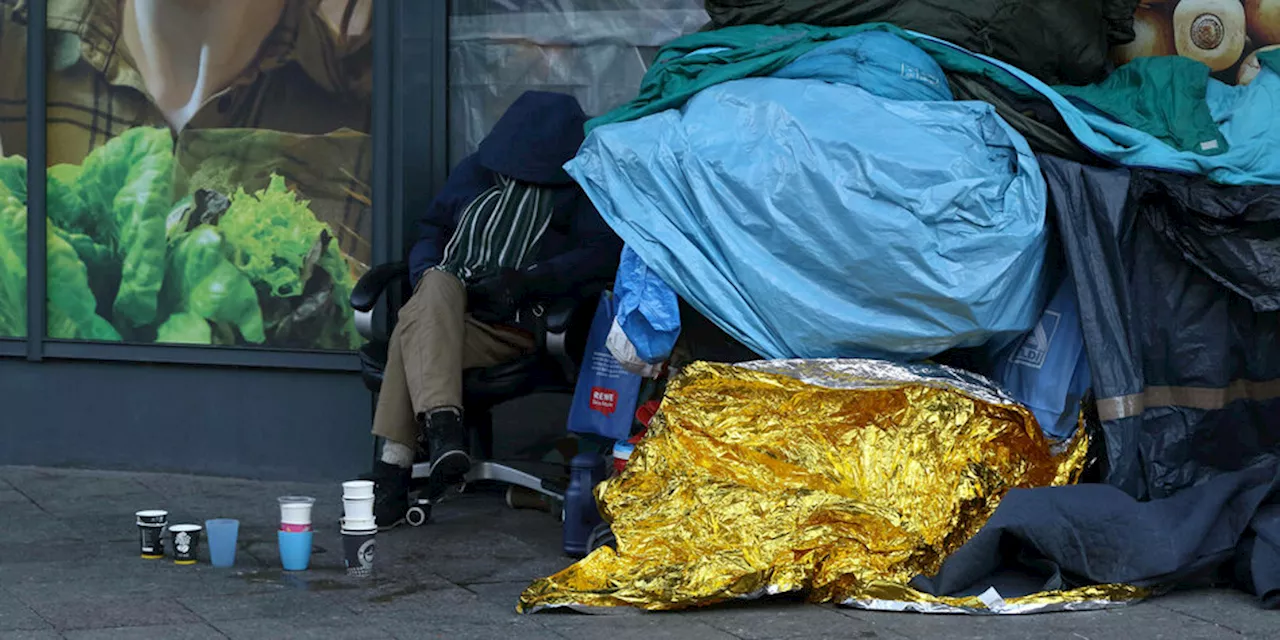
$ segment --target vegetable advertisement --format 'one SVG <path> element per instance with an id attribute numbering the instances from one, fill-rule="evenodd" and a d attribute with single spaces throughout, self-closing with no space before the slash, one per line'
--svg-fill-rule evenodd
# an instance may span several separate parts
<path id="1" fill-rule="evenodd" d="M 256 190 L 198 187 L 182 193 L 172 134 L 165 128 L 134 127 L 92 151 L 80 165 L 54 165 L 47 172 L 48 337 L 52 339 L 174 343 L 204 345 L 259 345 L 280 348 L 348 350 L 359 346 L 348 300 L 359 266 L 340 250 L 332 229 L 318 217 L 285 177 L 271 172 L 267 186 Z M 26 160 L 12 155 L 0 160 L 0 335 L 20 336 L 26 334 Z"/>

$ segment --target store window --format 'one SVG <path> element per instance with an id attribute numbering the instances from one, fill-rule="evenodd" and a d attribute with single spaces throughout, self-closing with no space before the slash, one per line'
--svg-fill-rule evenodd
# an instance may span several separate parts
<path id="1" fill-rule="evenodd" d="M 27 238 L 26 185 L 26 148 L 27 120 L 25 95 L 26 73 L 26 43 L 21 28 L 15 28 L 12 18 L 13 7 L 0 3 L 0 339 L 25 337 L 26 333 L 27 291 L 26 246 Z"/>
<path id="2" fill-rule="evenodd" d="M 449 35 L 449 79 L 450 163 L 454 164 L 473 151 L 510 104 L 525 90 L 538 90 L 568 93 L 577 97 L 587 114 L 598 115 L 633 98 L 656 51 L 666 42 L 702 27 L 708 20 L 701 0 L 451 0 Z"/>
<path id="3" fill-rule="evenodd" d="M 310 350 L 350 350 L 359 343 L 348 304 L 350 288 L 371 262 L 371 99 L 372 95 L 371 0 L 65 0 L 49 3 L 47 24 L 48 294 L 47 335 L 50 339 L 265 347 Z"/>

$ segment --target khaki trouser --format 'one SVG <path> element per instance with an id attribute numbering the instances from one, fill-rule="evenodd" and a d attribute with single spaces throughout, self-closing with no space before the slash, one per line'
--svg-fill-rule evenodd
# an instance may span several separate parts
<path id="1" fill-rule="evenodd" d="M 424 274 L 411 298 L 400 311 L 398 323 L 390 339 L 387 365 L 374 419 L 373 434 L 416 449 L 418 430 L 416 416 L 446 407 L 462 408 L 462 372 L 467 369 L 491 367 L 511 361 L 534 351 L 534 341 L 525 334 L 486 325 L 466 315 L 466 291 L 462 282 L 453 275 L 433 269 Z"/>

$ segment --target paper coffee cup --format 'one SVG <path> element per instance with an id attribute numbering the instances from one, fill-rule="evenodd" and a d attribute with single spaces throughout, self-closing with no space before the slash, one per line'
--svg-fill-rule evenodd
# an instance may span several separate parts
<path id="1" fill-rule="evenodd" d="M 376 529 L 366 530 L 347 530 L 342 530 L 343 540 L 344 562 L 348 576 L 356 577 L 369 577 L 373 575 L 376 546 Z"/>
<path id="2" fill-rule="evenodd" d="M 285 524 L 298 525 L 310 525 L 312 521 L 312 508 L 316 499 L 306 496 L 283 496 L 278 498 L 281 511 L 281 522 Z"/>
<path id="3" fill-rule="evenodd" d="M 167 525 L 168 512 L 163 510 L 145 510 L 136 512 L 136 524 L 139 530 L 141 557 L 148 559 L 158 559 L 164 557 L 163 534 Z"/>
<path id="4" fill-rule="evenodd" d="M 365 480 L 356 480 L 343 483 L 343 497 L 355 499 L 366 498 L 374 498 L 374 482 Z"/>
<path id="5" fill-rule="evenodd" d="M 175 564 L 184 565 L 191 565 L 196 563 L 201 531 L 204 527 L 194 524 L 180 524 L 169 527 Z"/>
<path id="6" fill-rule="evenodd" d="M 344 512 L 344 516 L 349 519 L 361 520 L 373 518 L 373 510 L 374 500 L 372 497 L 366 498 L 352 499 L 343 497 Z"/>
<path id="7" fill-rule="evenodd" d="M 344 531 L 361 531 L 376 530 L 376 520 L 372 517 L 360 519 L 344 518 L 340 520 L 341 529 Z"/>

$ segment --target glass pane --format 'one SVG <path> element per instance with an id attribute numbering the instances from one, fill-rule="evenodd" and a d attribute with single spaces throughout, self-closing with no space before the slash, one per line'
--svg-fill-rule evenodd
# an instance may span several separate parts
<path id="1" fill-rule="evenodd" d="M 178 3 L 155 0 L 78 0 L 50 4 L 48 24 L 48 213 L 50 224 L 47 336 L 56 339 L 250 346 L 348 351 L 359 344 L 348 303 L 350 289 L 371 261 L 371 122 L 372 62 L 370 0 L 195 0 Z"/>
<path id="2" fill-rule="evenodd" d="M 27 226 L 26 217 L 26 72 L 26 32 L 20 21 L 13 18 L 14 6 L 0 3 L 0 338 L 24 337 L 26 333 L 27 291 L 26 244 Z"/>
<path id="3" fill-rule="evenodd" d="M 588 115 L 599 115 L 634 97 L 650 61 L 660 46 L 677 37 L 697 30 L 708 20 L 701 0 L 452 0 L 449 37 L 449 82 L 450 160 L 453 165 L 472 152 L 508 107 L 522 93 L 531 89 L 567 93 L 576 96 Z"/>

